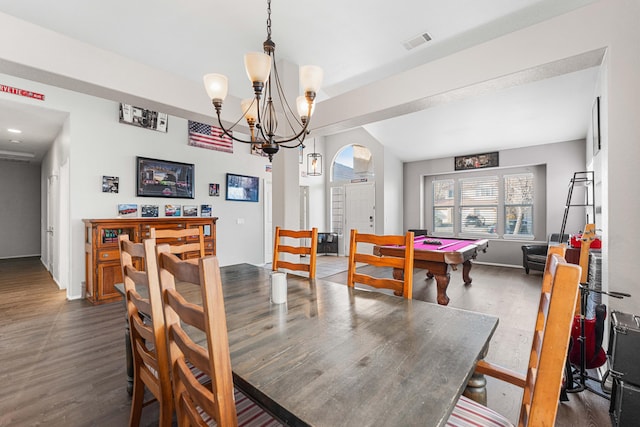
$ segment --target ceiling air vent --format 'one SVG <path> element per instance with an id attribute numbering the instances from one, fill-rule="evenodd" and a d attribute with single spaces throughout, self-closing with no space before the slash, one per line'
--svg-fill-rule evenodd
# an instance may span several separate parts
<path id="1" fill-rule="evenodd" d="M 403 41 L 403 45 L 407 50 L 411 50 L 433 39 L 431 37 L 427 32 L 425 32 L 423 33 L 404 42 Z"/>

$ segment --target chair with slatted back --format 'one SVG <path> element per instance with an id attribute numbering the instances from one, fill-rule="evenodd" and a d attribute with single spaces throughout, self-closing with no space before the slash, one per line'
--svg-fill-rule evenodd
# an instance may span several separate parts
<path id="1" fill-rule="evenodd" d="M 158 271 L 160 278 L 166 323 L 173 382 L 174 398 L 179 426 L 202 425 L 233 426 L 281 426 L 274 418 L 234 388 L 232 375 L 225 313 L 218 259 L 214 256 L 199 258 L 197 263 L 181 260 L 169 251 L 169 245 L 163 244 L 156 247 Z M 201 290 L 202 306 L 187 302 L 176 287 L 176 283 L 196 283 Z M 205 333 L 206 344 L 200 346 L 195 329 Z M 205 383 L 195 375 L 198 371 L 205 374 L 210 380 Z"/>
<path id="2" fill-rule="evenodd" d="M 146 257 L 144 244 L 130 242 L 128 234 L 118 236 L 128 319 L 129 323 L 134 375 L 130 419 L 129 426 L 139 426 L 143 407 L 152 401 L 144 402 L 145 388 L 149 390 L 160 405 L 159 426 L 170 426 L 172 422 L 173 402 L 164 317 L 157 271 L 154 257 Z M 146 271 L 139 271 L 134 264 L 143 265 Z M 152 321 L 143 321 L 144 317 L 150 318 Z"/>
<path id="3" fill-rule="evenodd" d="M 150 233 L 150 237 L 154 239 L 169 239 L 169 243 L 171 247 L 171 252 L 183 259 L 190 257 L 205 257 L 205 248 L 204 235 L 202 227 L 191 227 L 193 228 L 173 229 L 159 229 L 151 228 Z M 188 241 L 191 239 L 197 239 L 197 241 Z"/>
<path id="4" fill-rule="evenodd" d="M 395 295 L 412 300 L 414 250 L 414 232 L 408 232 L 404 235 L 379 235 L 359 233 L 352 228 L 350 238 L 348 276 L 347 283 L 349 287 L 354 287 L 356 282 L 377 288 L 393 289 Z M 401 246 L 405 248 L 403 257 L 373 255 L 371 252 L 371 245 L 382 246 Z M 383 276 L 381 270 L 373 271 L 369 268 L 366 272 L 360 267 L 366 267 L 361 264 L 366 264 L 370 266 L 400 269 L 404 272 L 403 279 L 389 278 Z M 361 268 L 357 272 L 356 267 Z"/>
<path id="5" fill-rule="evenodd" d="M 518 426 L 554 426 L 556 418 L 561 390 L 563 374 L 576 302 L 578 297 L 581 270 L 579 266 L 566 263 L 563 257 L 565 247 L 550 247 L 544 273 L 540 300 L 527 373 L 523 375 L 482 360 L 477 363 L 476 372 L 489 375 L 524 389 Z M 459 400 L 447 424 L 449 426 L 511 426 L 510 422 L 499 414 L 463 396 Z"/>
<path id="6" fill-rule="evenodd" d="M 282 268 L 297 271 L 308 272 L 310 278 L 315 278 L 316 272 L 316 263 L 318 236 L 318 231 L 316 227 L 311 230 L 287 230 L 276 226 L 275 233 L 272 270 L 277 271 Z M 300 255 L 309 255 L 309 263 L 297 263 L 281 259 L 282 254 Z M 297 239 L 298 245 L 291 244 L 290 240 L 283 243 L 282 239 Z M 309 246 L 305 245 L 308 240 Z"/>

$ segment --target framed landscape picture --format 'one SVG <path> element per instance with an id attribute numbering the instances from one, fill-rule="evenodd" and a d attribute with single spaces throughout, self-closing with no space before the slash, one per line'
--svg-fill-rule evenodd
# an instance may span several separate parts
<path id="1" fill-rule="evenodd" d="M 192 164 L 141 157 L 137 157 L 137 196 L 148 197 L 189 198 L 194 199 L 194 165 Z"/>
<path id="2" fill-rule="evenodd" d="M 226 200 L 239 201 L 258 202 L 259 194 L 259 178 L 257 177 L 233 174 L 231 173 L 227 173 L 226 177 Z"/>

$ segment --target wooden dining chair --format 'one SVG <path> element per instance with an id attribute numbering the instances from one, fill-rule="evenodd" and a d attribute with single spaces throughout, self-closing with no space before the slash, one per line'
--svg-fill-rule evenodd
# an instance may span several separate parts
<path id="1" fill-rule="evenodd" d="M 218 259 L 214 256 L 199 258 L 197 264 L 180 259 L 171 253 L 168 244 L 156 246 L 158 272 L 160 279 L 166 324 L 173 383 L 174 400 L 179 426 L 214 425 L 222 427 L 237 426 L 281 426 L 279 422 L 234 387 L 231 367 L 226 320 Z M 188 302 L 176 287 L 177 282 L 196 283 L 201 291 L 202 306 Z M 207 343 L 200 344 L 194 329 L 204 333 Z M 199 378 L 198 372 L 203 373 L 207 379 Z"/>
<path id="2" fill-rule="evenodd" d="M 134 375 L 132 399 L 129 426 L 139 426 L 143 407 L 152 401 L 144 402 L 145 389 L 149 390 L 159 404 L 159 426 L 171 426 L 174 408 L 163 310 L 155 258 L 145 256 L 144 244 L 131 242 L 128 235 L 122 234 L 118 236 L 128 322 L 129 322 Z M 146 271 L 139 271 L 134 264 L 144 266 Z M 141 294 L 149 296 L 142 298 Z"/>
<path id="3" fill-rule="evenodd" d="M 191 227 L 180 229 L 160 229 L 150 228 L 150 237 L 161 243 L 164 238 L 170 246 L 172 252 L 182 259 L 198 257 L 205 257 L 205 248 L 204 235 L 202 227 Z M 190 239 L 197 240 L 198 241 L 190 241 Z"/>
<path id="4" fill-rule="evenodd" d="M 414 253 L 414 232 L 408 232 L 404 235 L 379 235 L 359 233 L 352 228 L 350 238 L 348 273 L 347 283 L 349 287 L 354 287 L 356 282 L 378 288 L 393 289 L 394 294 L 408 299 L 412 299 Z M 370 251 L 371 245 L 384 246 L 403 246 L 405 249 L 403 257 L 381 256 L 370 253 L 365 253 L 363 248 L 364 244 Z M 357 272 L 356 268 L 364 267 L 362 264 L 377 267 L 385 267 L 403 270 L 403 278 L 401 279 L 383 277 L 376 272 L 370 270 Z"/>
<path id="5" fill-rule="evenodd" d="M 272 270 L 276 271 L 281 268 L 297 271 L 308 272 L 310 279 L 315 278 L 316 272 L 316 263 L 318 236 L 318 231 L 316 227 L 309 230 L 289 230 L 276 227 L 275 233 Z M 286 254 L 295 255 L 309 255 L 309 263 L 297 263 L 281 259 L 282 254 Z M 297 239 L 299 245 L 285 244 L 280 240 L 284 238 Z M 308 246 L 304 243 L 308 242 Z"/>
<path id="6" fill-rule="evenodd" d="M 540 300 L 528 367 L 526 375 L 509 370 L 482 360 L 476 365 L 476 372 L 492 376 L 524 389 L 518 425 L 522 427 L 554 426 L 556 418 L 561 390 L 563 374 L 568 348 L 575 306 L 578 296 L 581 270 L 579 266 L 566 263 L 563 257 L 565 247 L 550 247 L 548 255 L 543 280 Z M 513 425 L 501 415 L 463 396 L 459 400 L 447 424 L 452 427 L 473 425 L 480 426 L 508 426 Z"/>

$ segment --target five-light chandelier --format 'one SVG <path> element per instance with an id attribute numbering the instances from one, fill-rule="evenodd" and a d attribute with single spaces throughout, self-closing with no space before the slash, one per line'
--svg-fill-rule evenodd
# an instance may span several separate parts
<path id="1" fill-rule="evenodd" d="M 322 82 L 323 72 L 319 66 L 307 65 L 299 68 L 299 79 L 305 93 L 296 100 L 298 116 L 294 113 L 286 99 L 278 74 L 275 53 L 275 44 L 271 38 L 271 0 L 267 0 L 267 38 L 263 45 L 264 53 L 256 52 L 246 53 L 244 59 L 246 72 L 253 86 L 254 97 L 241 101 L 242 116 L 229 129 L 225 128 L 221 119 L 222 105 L 228 90 L 228 81 L 226 76 L 219 74 L 208 74 L 204 76 L 205 87 L 215 109 L 219 125 L 226 135 L 239 142 L 257 144 L 268 155 L 270 162 L 280 147 L 291 148 L 304 147 L 303 142 L 309 131 L 310 119 L 314 109 L 316 95 Z M 293 134 L 277 139 L 278 112 L 273 99 L 278 99 L 282 113 Z M 244 140 L 233 135 L 230 131 L 244 116 L 250 129 L 250 140 Z"/>

